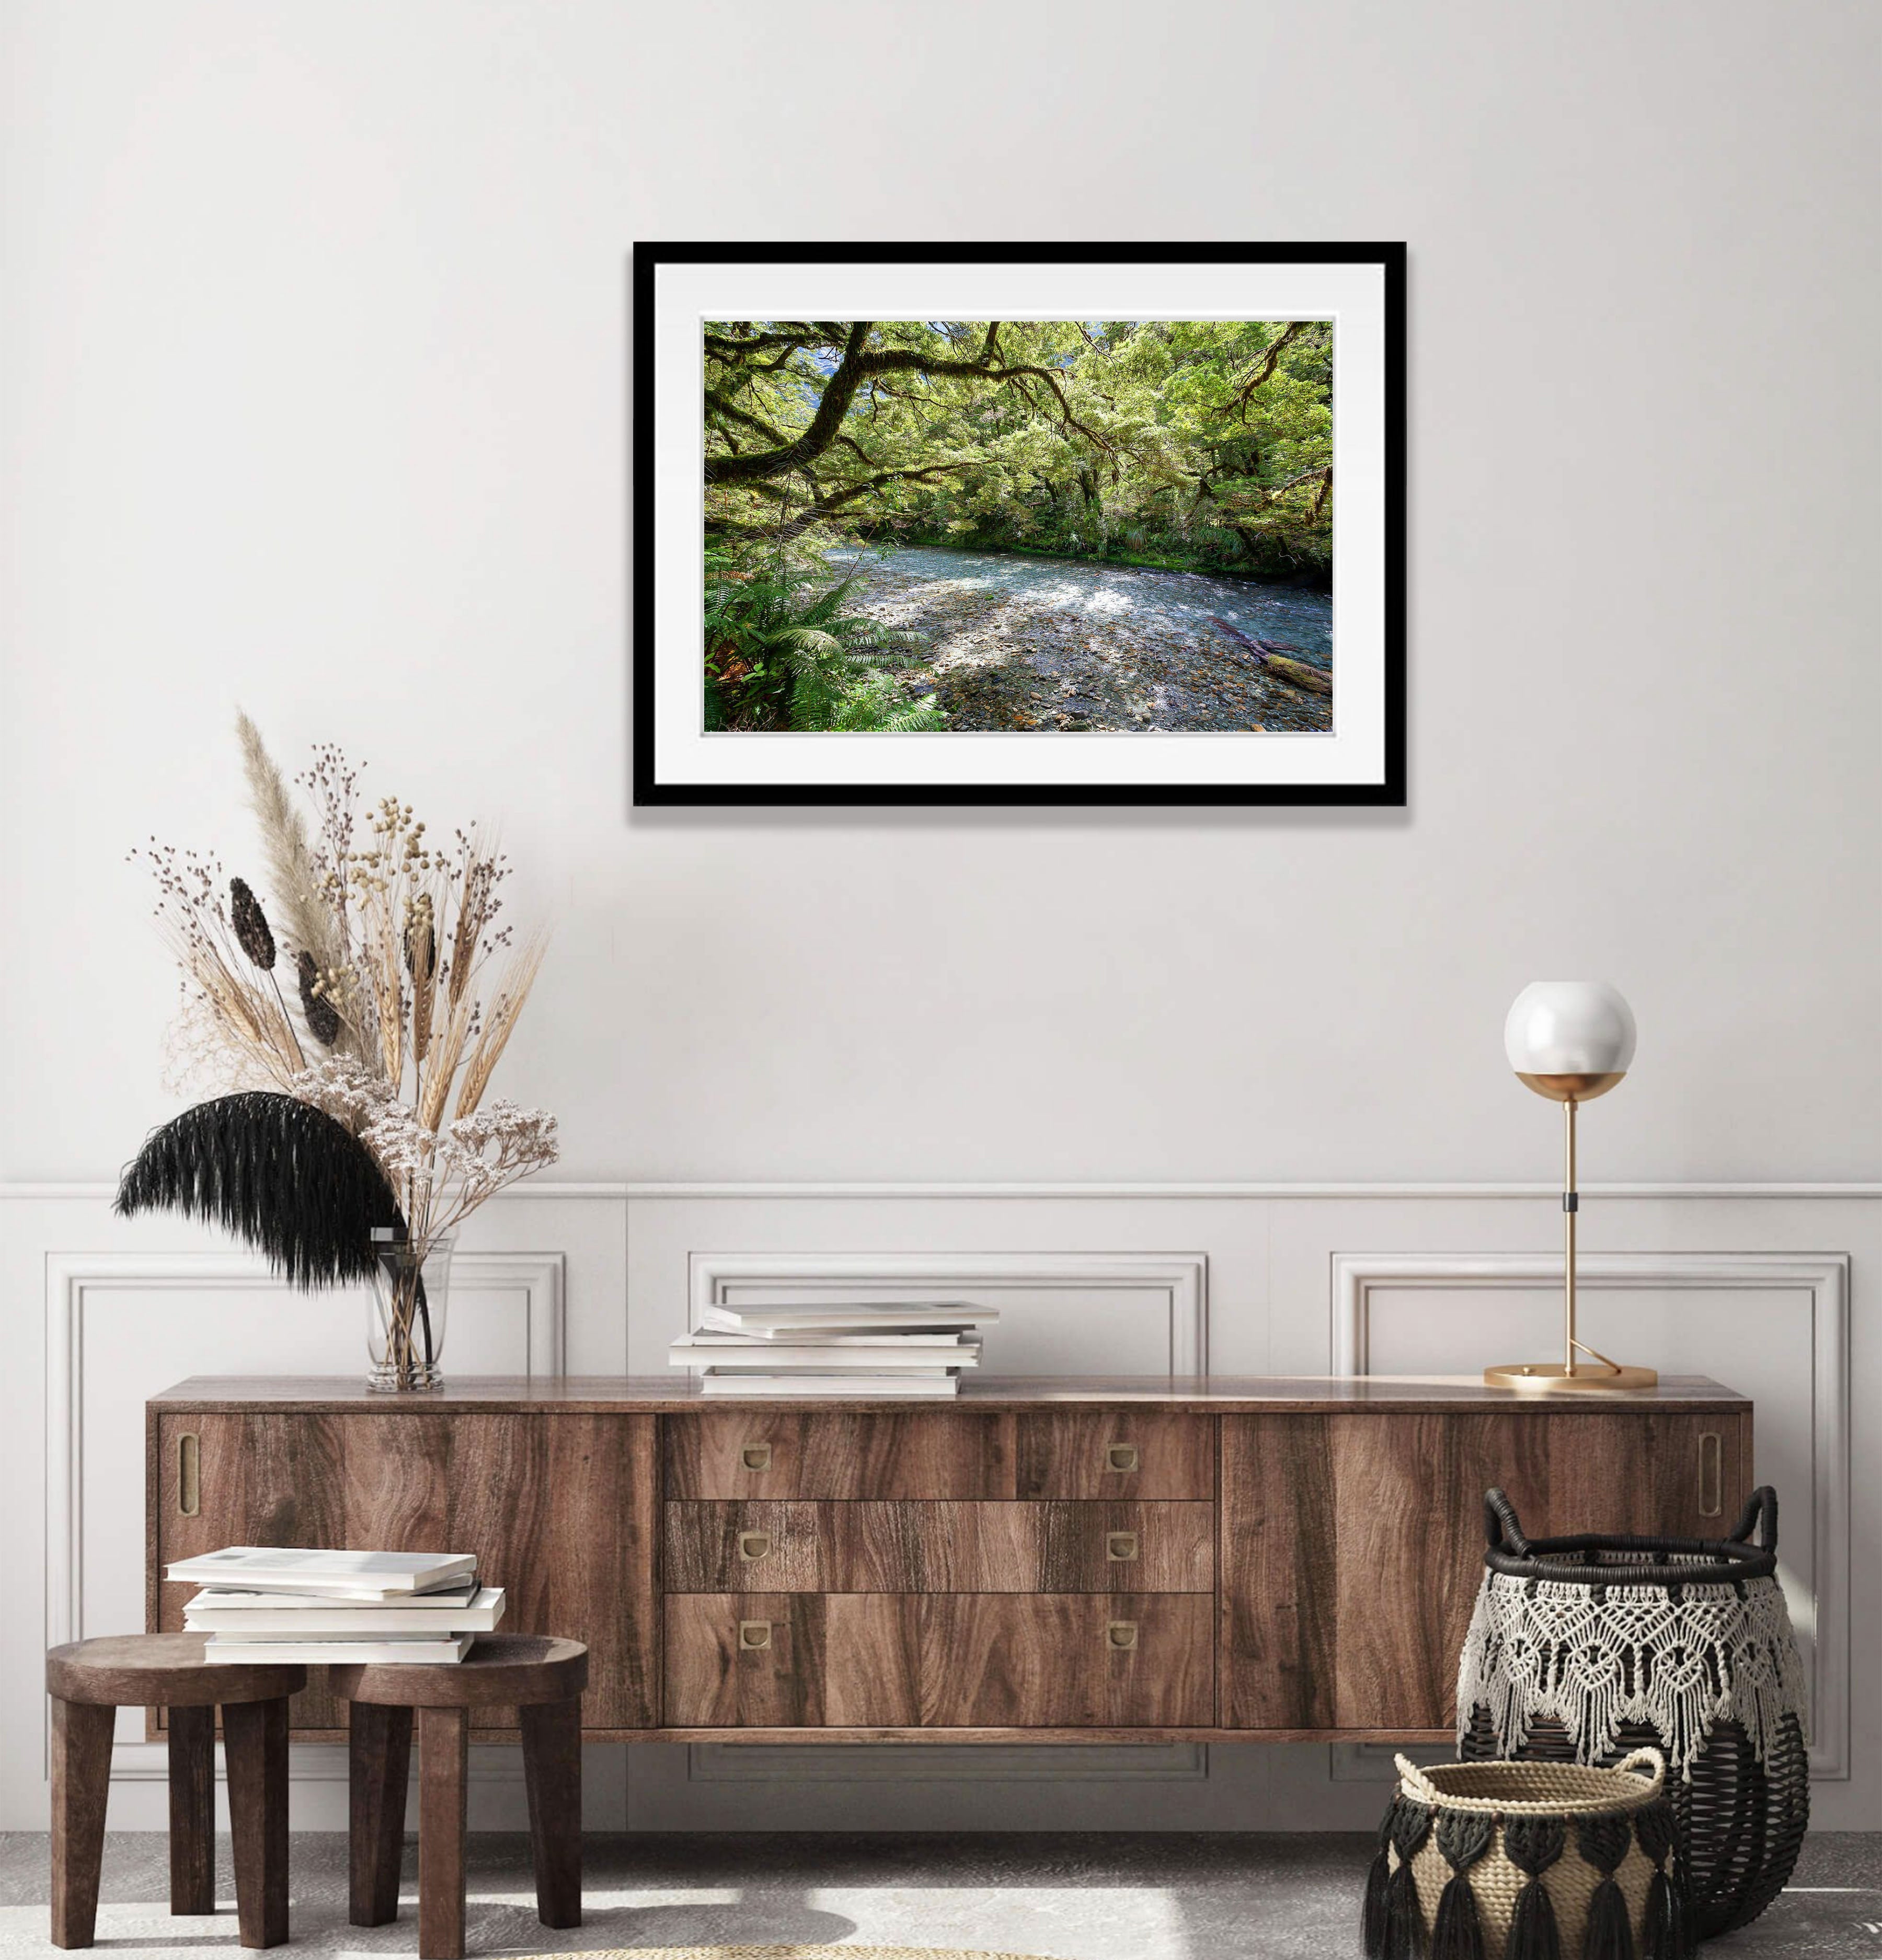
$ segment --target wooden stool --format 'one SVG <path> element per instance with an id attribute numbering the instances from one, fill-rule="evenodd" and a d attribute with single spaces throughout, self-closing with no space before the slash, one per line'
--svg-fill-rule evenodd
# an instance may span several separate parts
<path id="1" fill-rule="evenodd" d="M 168 1634 L 96 1638 L 52 1649 L 46 1656 L 46 1687 L 52 1700 L 52 1943 L 65 1949 L 93 1945 L 116 1711 L 120 1707 L 162 1707 L 168 1710 L 171 1911 L 176 1914 L 213 1913 L 215 1710 L 221 1710 L 241 1946 L 270 1947 L 288 1939 L 288 1698 L 305 1686 L 306 1671 L 301 1666 L 210 1665 L 202 1634 Z"/>
<path id="2" fill-rule="evenodd" d="M 349 1704 L 350 1922 L 357 1926 L 378 1926 L 396 1919 L 413 1710 L 418 1710 L 420 1751 L 419 1952 L 422 1960 L 459 1960 L 464 1951 L 466 1816 L 469 1734 L 472 1711 L 515 1706 L 519 1712 L 540 1921 L 549 1928 L 569 1928 L 581 1924 L 581 1696 L 588 1681 L 588 1650 L 575 1640 L 536 1636 L 482 1634 L 461 1663 L 336 1666 L 329 1671 L 332 1692 Z"/>

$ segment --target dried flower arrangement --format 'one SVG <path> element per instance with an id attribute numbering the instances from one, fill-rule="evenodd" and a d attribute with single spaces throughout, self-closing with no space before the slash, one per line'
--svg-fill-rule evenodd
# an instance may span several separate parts
<path id="1" fill-rule="evenodd" d="M 237 723 L 251 803 L 260 829 L 274 918 L 246 880 L 225 877 L 218 861 L 156 843 L 140 852 L 157 882 L 158 925 L 178 960 L 183 994 L 171 1055 L 188 1074 L 235 1092 L 192 1110 L 154 1134 L 126 1175 L 117 1203 L 123 1213 L 162 1205 L 220 1220 L 256 1244 L 299 1284 L 318 1285 L 380 1272 L 373 1239 L 396 1242 L 402 1282 L 389 1306 L 387 1386 L 420 1386 L 435 1379 L 438 1344 L 423 1271 L 470 1212 L 496 1192 L 557 1160 L 556 1118 L 484 1096 L 541 966 L 542 937 L 517 938 L 501 918 L 508 862 L 482 832 L 457 831 L 449 847 L 435 847 L 409 805 L 387 797 L 360 819 L 358 773 L 337 747 L 323 744 L 298 781 L 312 806 L 310 826 L 247 717 Z M 278 976 L 286 968 L 294 1004 Z"/>

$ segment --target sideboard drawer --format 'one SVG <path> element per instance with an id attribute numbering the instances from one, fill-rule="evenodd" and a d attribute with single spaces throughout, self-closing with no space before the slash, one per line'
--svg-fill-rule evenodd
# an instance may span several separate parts
<path id="1" fill-rule="evenodd" d="M 921 1602 L 922 1719 L 925 1727 L 1116 1727 L 1209 1726 L 1214 1720 L 1213 1605 L 1208 1596 L 1192 1594 L 1123 1596 L 935 1596 Z"/>
<path id="2" fill-rule="evenodd" d="M 1107 1729 L 1207 1726 L 1214 1722 L 1213 1602 L 1205 1596 L 744 1594 L 676 1596 L 666 1602 L 666 1723 L 680 1728 L 891 1727 Z"/>
<path id="3" fill-rule="evenodd" d="M 663 1422 L 664 1494 L 668 1499 L 995 1499 L 1014 1497 L 1013 1414 L 929 1410 L 866 1411 L 823 1407 L 813 1411 L 718 1408 L 667 1417 Z"/>
<path id="4" fill-rule="evenodd" d="M 1216 1423 L 1210 1418 L 1160 1410 L 1126 1408 L 1072 1408 L 1019 1414 L 1016 1424 L 1016 1496 L 1023 1498 L 1213 1500 L 1215 1491 Z"/>
<path id="5" fill-rule="evenodd" d="M 915 1727 L 920 1720 L 919 1599 L 896 1595 L 741 1594 L 673 1596 L 664 1604 L 665 1720 L 670 1727 Z"/>
<path id="6" fill-rule="evenodd" d="M 739 1503 L 670 1501 L 665 1507 L 664 1586 L 668 1594 L 723 1593 L 759 1586 L 775 1593 L 1211 1592 L 1214 1583 L 1214 1505 L 1195 1501 L 905 1502 L 780 1500 Z"/>

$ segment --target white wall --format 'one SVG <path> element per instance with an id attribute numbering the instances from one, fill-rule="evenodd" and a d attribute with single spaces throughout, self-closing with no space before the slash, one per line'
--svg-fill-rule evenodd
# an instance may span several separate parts
<path id="1" fill-rule="evenodd" d="M 1556 1133 L 1503 1069 L 1498 1032 L 1508 997 L 1537 972 L 1607 973 L 1633 998 L 1644 1033 L 1635 1077 L 1585 1125 L 1591 1176 L 1737 1185 L 1881 1178 L 1882 986 L 1875 304 L 1870 118 L 1882 17 L 1861 4 L 1193 6 L 1170 13 L 1005 4 L 942 10 L 321 0 L 10 0 L 0 114 L 0 1138 L 7 1395 L 40 1403 L 45 1255 L 151 1243 L 38 1186 L 107 1179 L 171 1108 L 156 1062 L 171 990 L 124 849 L 151 833 L 244 860 L 230 719 L 240 702 L 288 759 L 336 738 L 438 824 L 501 816 L 521 905 L 556 922 L 552 959 L 504 1072 L 511 1091 L 560 1112 L 572 1179 L 1501 1179 L 1549 1176 Z M 1411 807 L 1400 813 L 637 815 L 626 808 L 626 287 L 634 238 L 1398 238 L 1411 241 Z M 1882 1389 L 1864 1318 L 1874 1200 L 1774 1223 L 1751 1196 L 1677 1214 L 1696 1244 L 1855 1249 L 1854 1384 Z M 596 1353 L 620 1352 L 627 1325 L 609 1259 L 582 1241 L 569 1312 Z M 1882 1707 L 1859 1682 L 1852 1820 L 1882 1825 Z M 1365 1241 L 1332 1223 L 1307 1262 L 1323 1296 L 1326 1254 Z M 1453 1249 L 1488 1227 L 1445 1214 Z"/>

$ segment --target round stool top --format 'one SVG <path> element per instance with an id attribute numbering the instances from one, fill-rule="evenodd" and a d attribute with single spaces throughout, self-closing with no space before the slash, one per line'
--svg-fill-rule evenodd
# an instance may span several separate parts
<path id="1" fill-rule="evenodd" d="M 306 1686 L 307 1669 L 301 1665 L 211 1663 L 205 1657 L 205 1637 L 201 1634 L 170 1633 L 94 1638 L 53 1648 L 46 1655 L 46 1686 L 49 1694 L 67 1703 L 123 1707 L 199 1707 L 270 1701 L 299 1691 Z"/>
<path id="2" fill-rule="evenodd" d="M 479 1634 L 463 1661 L 457 1663 L 407 1663 L 335 1665 L 328 1671 L 331 1691 L 342 1699 L 377 1704 L 423 1707 L 511 1707 L 567 1700 L 578 1697 L 588 1683 L 588 1649 L 579 1642 L 552 1636 Z"/>

